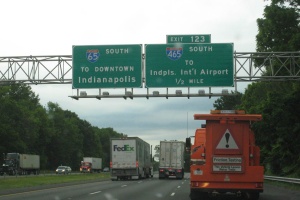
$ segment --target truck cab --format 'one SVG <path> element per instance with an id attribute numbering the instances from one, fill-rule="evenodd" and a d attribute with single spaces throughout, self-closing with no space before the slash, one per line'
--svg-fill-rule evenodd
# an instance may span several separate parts
<path id="1" fill-rule="evenodd" d="M 1 175 L 5 174 L 12 175 L 16 175 L 18 172 L 18 170 L 17 170 L 19 166 L 18 167 L 19 159 L 19 154 L 17 153 L 7 153 L 6 157 L 5 155 L 4 157 L 3 164 L 2 164 L 0 173 Z"/>
<path id="2" fill-rule="evenodd" d="M 88 162 L 82 162 L 84 161 L 81 162 L 80 171 L 82 173 L 91 173 L 92 171 L 91 172 L 92 167 L 92 163 Z"/>
<path id="3" fill-rule="evenodd" d="M 244 197 L 247 199 L 255 200 L 259 200 L 259 195 L 263 190 L 264 169 L 260 164 L 260 151 L 259 147 L 255 145 L 255 139 L 253 131 L 251 129 L 251 123 L 262 120 L 262 116 L 257 114 L 245 114 L 245 112 L 240 110 L 220 111 L 222 110 L 214 110 L 209 114 L 194 114 L 194 120 L 206 120 L 206 124 L 201 128 L 196 130 L 195 135 L 194 144 L 191 144 L 191 139 L 187 138 L 186 143 L 187 151 L 190 152 L 190 197 L 192 200 L 197 199 L 207 199 L 208 197 L 227 194 L 231 194 Z"/>

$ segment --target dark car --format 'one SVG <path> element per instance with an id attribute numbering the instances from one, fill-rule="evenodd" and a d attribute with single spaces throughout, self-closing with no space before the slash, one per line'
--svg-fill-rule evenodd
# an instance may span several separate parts
<path id="1" fill-rule="evenodd" d="M 69 166 L 59 166 L 56 170 L 56 174 L 67 174 L 71 173 L 72 170 L 71 169 Z"/>

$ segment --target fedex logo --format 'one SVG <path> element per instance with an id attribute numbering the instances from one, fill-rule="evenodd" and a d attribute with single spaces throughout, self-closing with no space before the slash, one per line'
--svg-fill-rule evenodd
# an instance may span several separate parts
<path id="1" fill-rule="evenodd" d="M 134 151 L 134 147 L 130 147 L 129 145 L 125 145 L 122 147 L 118 147 L 118 145 L 114 145 L 114 151 Z"/>

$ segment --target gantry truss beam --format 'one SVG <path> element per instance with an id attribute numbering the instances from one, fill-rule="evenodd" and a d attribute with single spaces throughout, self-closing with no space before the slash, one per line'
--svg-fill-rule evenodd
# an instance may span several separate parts
<path id="1" fill-rule="evenodd" d="M 240 53 L 234 53 L 235 70 L 234 81 L 237 82 L 252 81 L 250 82 L 257 81 L 280 81 L 293 80 L 300 81 L 300 52 L 270 52 Z M 267 68 L 268 74 L 265 73 Z"/>
<path id="2" fill-rule="evenodd" d="M 4 57 L 0 57 L 0 85 L 10 84 L 16 82 L 21 82 L 27 84 L 72 84 L 72 55 L 60 55 L 58 56 L 26 56 Z"/>
<path id="3" fill-rule="evenodd" d="M 53 56 L 22 56 L 0 57 L 0 85 L 8 85 L 14 83 L 37 84 L 72 84 L 72 55 L 55 55 Z M 234 52 L 234 76 L 235 88 L 238 82 L 276 81 L 288 81 L 286 80 L 300 81 L 300 52 Z M 101 94 L 88 96 L 79 94 L 79 90 L 77 90 L 78 96 L 70 96 L 75 99 L 82 98 L 118 98 L 149 97 L 149 93 L 147 88 L 147 94 L 137 95 L 131 93 L 129 96 L 123 94 L 111 96 Z M 215 94 L 211 93 L 202 95 L 188 93 L 190 94 L 174 95 L 175 96 L 191 97 L 196 96 L 220 96 L 225 94 Z M 151 95 L 152 96 L 169 98 L 173 95 L 167 94 Z M 142 75 L 143 86 L 145 82 L 144 71 Z M 267 70 L 268 74 L 265 73 Z"/>
<path id="4" fill-rule="evenodd" d="M 53 56 L 24 56 L 4 57 L 0 57 L 0 84 L 9 84 L 13 82 L 20 82 L 28 84 L 72 84 L 72 55 L 61 55 Z M 254 52 L 234 52 L 234 82 L 257 81 L 271 81 L 300 80 L 300 52 L 260 52 L 262 53 Z M 266 66 L 272 74 L 261 76 L 266 70 Z M 255 60 L 259 60 L 261 62 L 259 66 L 255 66 Z M 286 74 L 283 76 L 279 74 Z"/>

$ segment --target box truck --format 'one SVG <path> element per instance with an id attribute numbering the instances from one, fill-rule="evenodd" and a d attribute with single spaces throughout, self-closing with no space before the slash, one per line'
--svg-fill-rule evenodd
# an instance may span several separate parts
<path id="1" fill-rule="evenodd" d="M 40 156 L 38 155 L 27 154 L 13 153 L 8 153 L 5 155 L 4 153 L 4 158 L 2 166 L 0 168 L 0 174 L 2 175 L 6 174 L 11 175 L 25 175 L 33 173 L 34 174 L 39 174 L 40 168 Z"/>
<path id="2" fill-rule="evenodd" d="M 167 178 L 172 177 L 172 176 L 177 178 L 178 179 L 183 179 L 184 177 L 184 158 L 185 146 L 185 142 L 181 141 L 160 141 L 160 149 L 159 170 L 159 179 Z"/>
<path id="3" fill-rule="evenodd" d="M 148 143 L 137 137 L 128 137 L 124 138 L 111 138 L 110 142 L 111 154 L 110 166 L 111 170 L 111 179 L 114 180 L 137 179 L 153 177 L 151 161 L 150 146 Z"/>
<path id="4" fill-rule="evenodd" d="M 186 144 L 187 150 L 191 153 L 190 166 L 190 198 L 193 200 L 206 199 L 212 196 L 231 194 L 247 199 L 255 200 L 259 200 L 259 194 L 263 191 L 264 169 L 260 164 L 260 148 L 256 146 L 254 134 L 251 128 L 251 124 L 256 122 L 262 120 L 262 116 L 258 114 L 246 114 L 241 110 L 212 110 L 210 114 L 194 114 L 194 120 L 206 120 L 206 124 L 196 130 L 193 144 L 191 144 L 191 139 L 187 137 Z"/>
<path id="5" fill-rule="evenodd" d="M 83 161 L 81 161 L 80 172 L 85 173 L 92 173 L 96 172 L 100 173 L 102 169 L 102 158 L 90 157 L 83 157 Z"/>

